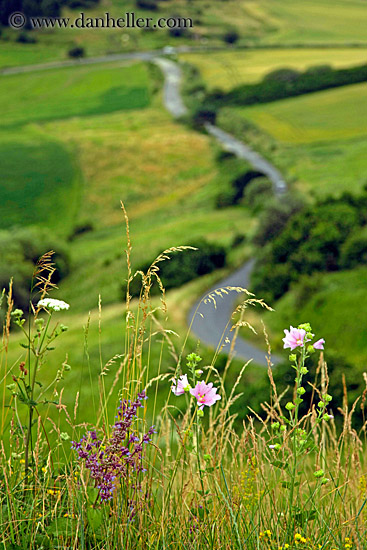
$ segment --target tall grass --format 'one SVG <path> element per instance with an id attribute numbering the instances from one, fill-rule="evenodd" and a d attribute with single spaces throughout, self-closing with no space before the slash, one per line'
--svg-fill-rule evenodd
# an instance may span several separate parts
<path id="1" fill-rule="evenodd" d="M 3 549 L 61 548 L 66 549 L 212 549 L 334 549 L 366 548 L 367 476 L 365 460 L 366 423 L 358 434 L 353 427 L 353 413 L 357 405 L 364 410 L 367 387 L 360 401 L 348 409 L 346 394 L 343 408 L 334 412 L 328 390 L 327 364 L 321 352 L 315 384 L 303 388 L 302 381 L 309 353 L 319 353 L 312 348 L 304 346 L 290 356 L 296 379 L 293 400 L 283 409 L 272 375 L 270 348 L 268 354 L 269 398 L 264 400 L 262 415 L 251 413 L 240 427 L 231 406 L 241 402 L 241 378 L 247 364 L 242 369 L 235 383 L 229 388 L 225 378 L 231 368 L 231 353 L 224 369 L 220 373 L 216 366 L 219 347 L 210 365 L 203 365 L 197 349 L 176 349 L 162 319 L 166 306 L 164 289 L 159 278 L 159 264 L 175 253 L 185 253 L 185 247 L 174 247 L 163 252 L 146 272 L 134 273 L 130 260 L 131 247 L 128 220 L 126 215 L 128 282 L 125 312 L 126 324 L 125 341 L 120 354 L 101 366 L 98 380 L 99 396 L 95 403 L 95 418 L 84 418 L 77 399 L 71 411 L 63 403 L 63 393 L 67 391 L 67 360 L 55 375 L 54 381 L 48 388 L 42 387 L 42 370 L 53 368 L 51 342 L 57 337 L 57 345 L 62 346 L 62 314 L 39 304 L 38 299 L 51 291 L 52 267 L 47 256 L 39 263 L 36 278 L 41 284 L 41 296 L 33 295 L 28 316 L 13 310 L 11 287 L 0 297 L 8 306 L 3 330 L 0 364 L 1 403 L 0 538 Z M 8 364 L 8 350 L 12 340 L 10 333 L 12 320 L 25 330 L 25 361 L 15 365 Z M 152 339 L 157 332 L 162 338 L 162 355 L 166 343 L 172 358 L 172 371 L 163 373 L 155 364 L 153 377 L 150 362 Z M 225 292 L 244 291 L 245 298 L 232 320 L 234 332 L 246 323 L 246 308 L 258 301 L 243 289 L 227 288 L 208 298 L 218 300 Z M 191 392 L 199 380 L 213 383 L 220 399 L 203 408 Z M 173 387 L 177 390 L 180 379 L 186 388 L 176 396 L 170 388 L 164 400 L 158 398 L 164 381 L 174 377 Z M 128 286 L 135 276 L 142 279 L 140 300 L 131 300 Z M 161 288 L 161 304 L 153 308 L 149 293 L 154 283 Z M 343 415 L 343 430 L 338 434 L 333 418 L 337 415 Z M 107 384 L 113 362 L 119 364 L 112 382 Z M 306 414 L 299 413 L 302 400 L 310 405 Z M 86 352 L 88 348 L 88 330 L 85 326 Z"/>

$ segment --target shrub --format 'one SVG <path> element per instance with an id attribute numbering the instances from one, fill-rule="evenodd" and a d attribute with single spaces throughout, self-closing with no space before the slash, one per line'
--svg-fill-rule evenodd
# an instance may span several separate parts
<path id="1" fill-rule="evenodd" d="M 261 294 L 265 293 L 268 300 L 279 298 L 282 294 L 288 290 L 292 281 L 297 281 L 302 274 L 310 275 L 315 272 L 334 271 L 339 269 L 341 263 L 340 256 L 343 244 L 358 224 L 359 218 L 357 209 L 349 204 L 340 201 L 325 201 L 295 214 L 287 223 L 275 239 L 270 243 L 265 253 L 261 252 L 258 265 L 252 274 L 256 292 Z M 271 227 L 271 218 L 269 218 L 267 228 Z M 276 223 L 276 216 L 273 216 L 273 222 Z M 267 243 L 261 240 L 263 246 Z"/>
<path id="2" fill-rule="evenodd" d="M 16 42 L 26 44 L 33 44 L 37 42 L 36 38 L 33 36 L 32 36 L 25 32 L 20 32 L 17 37 L 16 40 Z"/>
<path id="3" fill-rule="evenodd" d="M 182 253 L 171 254 L 170 260 L 158 263 L 159 270 L 158 274 L 166 290 L 178 287 L 200 276 L 210 273 L 215 270 L 224 267 L 226 263 L 226 249 L 220 245 L 208 242 L 202 239 L 191 245 L 198 250 L 193 250 Z M 130 286 L 130 292 L 133 297 L 139 295 L 141 286 L 141 280 L 136 276 Z M 146 273 L 152 262 L 142 266 L 139 270 Z M 152 294 L 158 294 L 160 291 L 158 285 L 152 286 Z M 123 285 L 123 292 L 125 293 L 127 285 Z"/>
<path id="4" fill-rule="evenodd" d="M 258 230 L 254 238 L 254 242 L 257 246 L 262 247 L 279 235 L 286 225 L 288 221 L 293 215 L 301 210 L 304 206 L 300 199 L 287 195 L 280 201 L 276 199 L 269 203 L 260 217 Z"/>
<path id="5" fill-rule="evenodd" d="M 7 288 L 10 280 L 13 276 L 13 289 L 15 305 L 17 307 L 28 310 L 29 293 L 30 288 L 29 283 L 36 264 L 40 256 L 51 250 L 55 252 L 53 259 L 56 269 L 51 282 L 56 284 L 68 275 L 70 270 L 70 260 L 68 248 L 63 241 L 50 235 L 48 230 L 35 227 L 16 229 L 10 231 L 0 231 L 0 288 Z"/>
<path id="6" fill-rule="evenodd" d="M 234 44 L 237 42 L 238 42 L 240 36 L 239 35 L 238 31 L 235 29 L 230 29 L 225 33 L 223 37 L 223 41 L 228 44 Z"/>
<path id="7" fill-rule="evenodd" d="M 296 96 L 335 87 L 342 86 L 367 81 L 367 65 L 363 65 L 344 69 L 319 70 L 317 69 L 310 70 L 300 73 L 292 69 L 279 69 L 270 73 L 264 77 L 263 81 L 255 84 L 237 86 L 226 94 L 222 99 L 218 99 L 217 103 L 221 105 L 248 105 L 275 101 L 283 98 Z M 210 95 L 208 95 L 207 100 L 215 99 Z"/>
<path id="8" fill-rule="evenodd" d="M 152 11 L 156 11 L 158 8 L 158 4 L 156 0 L 136 0 L 136 6 L 139 8 Z"/>
<path id="9" fill-rule="evenodd" d="M 367 264 L 367 228 L 365 228 L 361 231 L 353 234 L 346 240 L 341 249 L 341 255 L 340 266 L 345 269 L 350 269 L 358 265 L 363 264 Z"/>
<path id="10" fill-rule="evenodd" d="M 271 182 L 268 178 L 264 177 L 256 177 L 249 182 L 244 191 L 244 200 L 249 206 L 255 210 L 265 206 L 270 198 L 273 196 L 273 186 Z"/>
<path id="11" fill-rule="evenodd" d="M 85 50 L 84 48 L 79 46 L 74 46 L 76 47 L 72 47 L 68 52 L 68 56 L 71 58 L 81 58 L 85 56 Z"/>
<path id="12" fill-rule="evenodd" d="M 281 68 L 270 72 L 263 78 L 263 82 L 268 82 L 266 83 L 273 82 L 284 83 L 288 83 L 297 81 L 300 76 L 300 72 L 294 69 L 286 68 Z"/>

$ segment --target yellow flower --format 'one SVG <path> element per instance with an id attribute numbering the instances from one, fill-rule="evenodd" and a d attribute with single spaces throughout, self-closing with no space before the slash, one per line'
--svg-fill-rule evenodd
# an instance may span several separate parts
<path id="1" fill-rule="evenodd" d="M 294 538 L 295 538 L 296 541 L 300 541 L 302 539 L 302 535 L 298 533 L 296 533 Z"/>
<path id="2" fill-rule="evenodd" d="M 25 464 L 25 459 L 20 459 L 20 464 Z"/>

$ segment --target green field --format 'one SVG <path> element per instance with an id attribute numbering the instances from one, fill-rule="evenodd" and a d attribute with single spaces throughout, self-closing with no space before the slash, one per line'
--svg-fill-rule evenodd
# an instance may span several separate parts
<path id="1" fill-rule="evenodd" d="M 224 9 L 222 0 L 188 2 L 184 0 L 167 0 L 160 2 L 158 11 L 140 10 L 133 0 L 108 0 L 91 9 L 84 9 L 86 17 L 99 17 L 108 11 L 112 17 L 117 18 L 132 10 L 137 16 L 148 17 L 169 17 L 174 14 L 192 18 L 193 24 L 190 35 L 177 38 L 170 36 L 166 29 L 158 29 L 149 32 L 143 29 L 63 29 L 36 31 L 31 35 L 36 38 L 36 43 L 22 44 L 17 43 L 18 31 L 4 30 L 0 43 L 0 67 L 37 63 L 66 59 L 70 49 L 75 46 L 82 46 L 88 56 L 94 56 L 138 50 L 161 48 L 168 44 L 175 46 L 186 44 L 194 46 L 203 45 L 225 46 L 222 38 L 230 29 L 236 29 L 239 37 L 238 45 L 243 46 L 286 45 L 338 45 L 353 46 L 367 43 L 365 30 L 367 25 L 367 16 L 364 0 L 352 0 L 333 2 L 329 0 L 306 0 L 302 3 L 284 0 L 275 3 L 270 0 L 227 0 Z M 64 10 L 63 17 L 78 17 L 80 9 Z"/>
<path id="2" fill-rule="evenodd" d="M 274 44 L 299 43 L 357 43 L 366 41 L 366 33 L 367 13 L 364 0 L 339 0 L 335 1 L 327 0 L 305 0 L 301 2 L 295 2 L 291 0 L 283 0 L 276 2 L 269 0 L 262 0 L 258 2 L 250 2 L 248 8 L 250 13 L 260 19 L 265 17 L 270 28 L 268 36 L 264 41 Z"/>
<path id="3" fill-rule="evenodd" d="M 250 120 L 278 141 L 287 144 L 302 144 L 330 142 L 362 137 L 367 135 L 367 128 L 365 122 L 365 116 L 367 108 L 367 85 L 365 83 L 344 87 L 334 90 L 329 90 L 270 103 L 265 105 L 243 108 L 236 111 L 239 115 Z"/>
<path id="4" fill-rule="evenodd" d="M 311 94 L 299 97 L 251 107 L 223 109 L 219 116 L 219 123 L 229 130 L 234 130 L 238 136 L 252 142 L 283 171 L 291 185 L 303 192 L 318 196 L 337 194 L 344 191 L 356 191 L 365 184 L 367 171 L 367 131 L 364 123 L 367 104 L 365 100 L 365 83 Z M 256 127 L 253 133 L 246 131 L 246 121 L 250 121 Z"/>
<path id="5" fill-rule="evenodd" d="M 179 59 L 193 65 L 198 68 L 205 83 L 209 89 L 219 88 L 223 90 L 228 90 L 241 84 L 255 83 L 261 80 L 265 75 L 274 70 L 285 67 L 303 70 L 315 65 L 330 65 L 334 67 L 346 67 L 367 63 L 367 50 L 355 48 L 295 48 L 277 49 L 270 49 L 211 52 L 209 56 L 199 52 L 179 55 Z"/>
<path id="6" fill-rule="evenodd" d="M 1 77 L 0 100 L 4 110 L 0 128 L 41 121 L 67 118 L 75 116 L 86 116 L 124 110 L 139 109 L 147 107 L 150 102 L 149 80 L 146 66 L 142 64 L 135 64 L 129 67 L 121 64 L 100 65 L 89 67 L 75 67 L 62 69 L 6 76 Z"/>
<path id="7" fill-rule="evenodd" d="M 76 68 L 1 77 L 1 100 L 4 110 L 0 126 L 0 159 L 2 170 L 0 184 L 2 200 L 0 206 L 0 228 L 6 228 L 12 225 L 37 224 L 47 225 L 65 234 L 80 216 L 80 208 L 85 177 L 76 150 L 75 139 L 72 143 L 64 141 L 62 132 L 49 132 L 41 122 L 62 119 L 67 120 L 77 116 L 79 122 L 85 117 L 116 111 L 125 112 L 129 110 L 144 109 L 149 105 L 151 96 L 149 75 L 145 65 L 124 66 L 118 65 Z"/>

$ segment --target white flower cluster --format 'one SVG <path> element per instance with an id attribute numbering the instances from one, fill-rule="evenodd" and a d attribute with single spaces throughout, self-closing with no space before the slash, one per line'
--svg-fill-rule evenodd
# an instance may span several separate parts
<path id="1" fill-rule="evenodd" d="M 49 298 L 45 298 L 43 299 L 42 299 L 38 302 L 37 307 L 42 307 L 49 310 L 54 311 L 68 310 L 70 306 L 65 302 L 61 300 L 53 299 Z"/>

